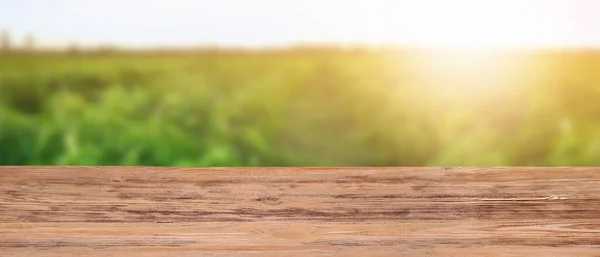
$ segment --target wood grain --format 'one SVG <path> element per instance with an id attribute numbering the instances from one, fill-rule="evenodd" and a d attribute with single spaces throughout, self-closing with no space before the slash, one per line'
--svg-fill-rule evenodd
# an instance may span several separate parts
<path id="1" fill-rule="evenodd" d="M 600 168 L 260 168 L 208 169 L 141 167 L 0 167 L 0 256 L 534 256 L 600 256 Z"/>

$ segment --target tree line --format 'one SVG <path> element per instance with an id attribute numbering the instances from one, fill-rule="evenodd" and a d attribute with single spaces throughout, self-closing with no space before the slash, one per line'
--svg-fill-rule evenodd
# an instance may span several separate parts
<path id="1" fill-rule="evenodd" d="M 16 50 L 22 50 L 31 51 L 35 50 L 36 46 L 36 41 L 35 37 L 31 34 L 27 34 L 23 39 L 20 45 L 15 43 L 11 37 L 10 33 L 3 29 L 0 33 L 0 51 L 4 52 L 8 52 Z"/>

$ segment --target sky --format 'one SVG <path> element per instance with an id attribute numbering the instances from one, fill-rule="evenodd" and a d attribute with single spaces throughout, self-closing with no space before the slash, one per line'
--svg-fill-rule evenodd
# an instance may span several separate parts
<path id="1" fill-rule="evenodd" d="M 301 44 L 337 44 L 398 45 L 479 48 L 544 47 L 600 47 L 600 0 L 0 0 L 0 29 L 8 30 L 14 40 L 19 40 L 28 34 L 34 34 L 39 44 L 60 45 L 75 43 L 83 45 L 113 44 L 136 47 L 213 45 L 243 47 L 262 47 Z"/>

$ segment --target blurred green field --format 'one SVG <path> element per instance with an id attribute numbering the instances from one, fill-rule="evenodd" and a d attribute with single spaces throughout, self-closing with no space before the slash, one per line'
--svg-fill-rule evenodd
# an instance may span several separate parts
<path id="1" fill-rule="evenodd" d="M 148 165 L 171 166 L 404 166 L 425 165 L 448 166 L 533 165 L 540 166 L 571 165 L 600 165 L 600 54 L 592 52 L 535 53 L 507 59 L 502 63 L 503 71 L 487 70 L 485 76 L 477 76 L 483 70 L 474 66 L 470 74 L 466 66 L 459 70 L 451 64 L 439 67 L 420 67 L 406 54 L 394 52 L 310 51 L 290 51 L 271 53 L 103 54 L 0 54 L 0 165 Z"/>

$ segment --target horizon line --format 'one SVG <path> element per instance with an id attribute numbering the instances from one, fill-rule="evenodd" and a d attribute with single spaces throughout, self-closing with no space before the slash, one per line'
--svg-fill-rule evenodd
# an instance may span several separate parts
<path id="1" fill-rule="evenodd" d="M 17 44 L 12 44 L 8 47 L 2 50 L 7 51 L 63 51 L 67 50 L 88 51 L 114 51 L 125 52 L 148 51 L 191 51 L 214 50 L 224 51 L 233 50 L 261 51 L 280 50 L 315 50 L 324 49 L 347 50 L 386 50 L 431 51 L 482 52 L 528 51 L 587 51 L 591 50 L 600 51 L 600 46 L 590 45 L 562 45 L 518 46 L 498 46 L 484 47 L 476 46 L 472 47 L 466 46 L 448 46 L 417 44 L 404 44 L 400 43 L 380 44 L 358 43 L 351 44 L 343 43 L 306 42 L 306 43 L 275 44 L 253 45 L 244 45 L 200 43 L 196 44 L 167 44 L 135 45 L 112 43 L 84 44 L 37 44 L 33 45 Z"/>

